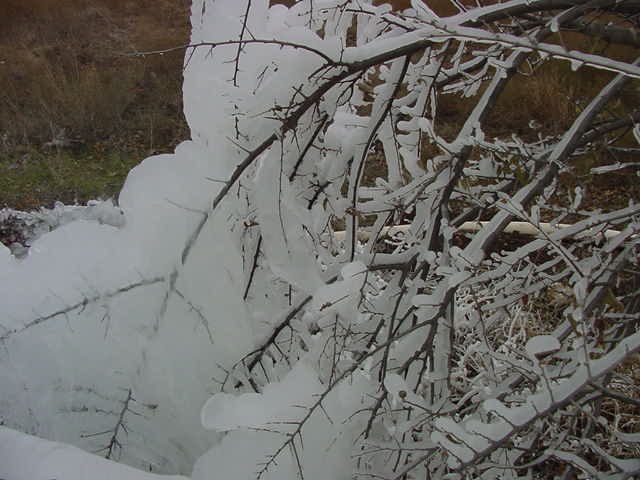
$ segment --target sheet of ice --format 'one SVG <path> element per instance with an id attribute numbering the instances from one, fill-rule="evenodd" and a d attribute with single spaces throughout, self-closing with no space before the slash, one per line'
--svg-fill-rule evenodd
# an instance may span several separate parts
<path id="1" fill-rule="evenodd" d="M 306 413 L 300 406 L 310 403 L 314 396 L 322 392 L 322 386 L 319 382 L 314 371 L 300 361 L 286 376 L 282 381 L 268 384 L 262 393 L 247 393 L 239 395 L 234 395 L 223 393 L 217 393 L 207 401 L 201 412 L 202 423 L 206 428 L 221 431 L 235 430 L 243 427 L 258 428 L 268 428 L 270 422 L 275 422 L 282 419 L 289 421 L 296 421 Z"/>
<path id="2" fill-rule="evenodd" d="M 207 221 L 184 264 L 180 262 L 181 252 L 221 185 L 211 179 L 227 178 L 238 159 L 238 149 L 221 134 L 230 118 L 222 111 L 230 105 L 225 80 L 233 75 L 233 66 L 226 63 L 228 52 L 224 55 L 209 57 L 195 55 L 189 63 L 185 78 L 186 112 L 194 130 L 194 140 L 180 144 L 174 153 L 148 158 L 131 171 L 118 200 L 125 221 L 114 226 L 100 221 L 100 216 L 69 222 L 36 240 L 25 260 L 17 261 L 0 248 L 0 386 L 0 423 L 47 439 L 69 443 L 102 454 L 114 434 L 121 446 L 114 449 L 112 458 L 143 469 L 167 473 L 190 473 L 196 458 L 213 445 L 219 434 L 203 429 L 199 411 L 216 387 L 212 379 L 253 347 L 252 332 L 242 300 L 242 261 L 231 234 L 225 205 Z M 231 16 L 238 2 L 216 2 L 202 22 L 202 1 L 194 4 L 195 36 L 208 34 L 235 37 L 231 29 L 240 25 L 213 11 L 225 3 Z M 14 454 L 28 463 L 32 452 L 26 451 Z M 225 84 L 218 97 L 209 93 L 219 84 Z M 255 11 L 266 10 L 266 2 L 254 2 Z"/>
<path id="3" fill-rule="evenodd" d="M 38 239 L 25 259 L 18 262 L 4 255 L 0 272 L 0 304 L 4 305 L 0 326 L 3 347 L 0 353 L 0 419 L 4 424 L 49 439 L 63 441 L 94 451 L 104 448 L 113 433 L 119 434 L 123 447 L 114 453 L 114 458 L 137 467 L 172 473 L 189 473 L 196 458 L 210 446 L 216 435 L 202 429 L 198 412 L 207 399 L 218 367 L 235 361 L 238 354 L 252 347 L 251 334 L 241 296 L 241 281 L 234 272 L 241 272 L 241 260 L 221 221 L 215 218 L 205 226 L 189 260 L 180 268 L 174 291 L 167 291 L 168 277 L 177 262 L 180 250 L 206 206 L 214 187 L 202 177 L 221 174 L 219 166 L 207 160 L 206 151 L 191 142 L 179 146 L 175 154 L 148 159 L 131 172 L 120 198 L 127 222 L 122 228 L 86 221 L 73 221 Z M 130 390 L 134 400 L 126 409 L 125 400 Z M 126 427 L 118 429 L 118 419 L 122 413 Z M 165 310 L 160 308 L 168 294 Z"/>
<path id="4" fill-rule="evenodd" d="M 165 476 L 142 471 L 111 461 L 69 445 L 48 441 L 0 426 L 0 478 L 11 480 L 59 479 L 70 480 L 182 480 L 188 480 L 183 476 Z M 25 458 L 24 452 L 29 452 L 29 459 Z"/>
<path id="5" fill-rule="evenodd" d="M 281 71 L 269 70 L 272 61 L 292 54 L 276 45 L 256 45 L 240 51 L 235 44 L 210 50 L 202 46 L 185 55 L 184 105 L 193 140 L 179 145 L 174 154 L 151 157 L 132 170 L 119 197 L 118 219 L 105 209 L 81 216 L 64 206 L 55 230 L 36 239 L 26 259 L 17 263 L 4 246 L 0 250 L 0 302 L 3 306 L 0 329 L 3 347 L 0 353 L 0 422 L 49 439 L 66 442 L 100 452 L 114 435 L 120 444 L 112 457 L 131 465 L 163 472 L 189 472 L 197 456 L 209 448 L 219 435 L 202 428 L 199 410 L 216 387 L 212 379 L 253 347 L 252 330 L 242 299 L 243 264 L 231 231 L 234 211 L 224 205 L 210 216 L 196 237 L 192 237 L 221 185 L 246 153 L 226 137 L 235 128 L 236 112 L 259 107 L 265 99 L 288 96 L 297 79 L 318 66 L 318 55 L 307 51 L 297 52 L 295 62 L 284 63 Z M 192 43 L 223 41 L 243 34 L 269 38 L 285 24 L 297 21 L 295 16 L 277 6 L 269 17 L 267 0 L 253 1 L 245 26 L 241 20 L 247 6 L 241 2 L 195 0 L 192 9 Z M 287 255 L 272 255 L 275 271 L 311 293 L 323 284 L 302 232 L 291 227 L 284 232 L 297 260 L 304 258 L 308 268 L 288 269 Z M 291 41 L 303 40 L 316 48 L 337 51 L 335 39 L 319 42 L 316 34 L 302 25 L 291 31 Z M 276 121 L 265 121 L 252 130 L 238 118 L 248 142 L 263 141 L 262 134 L 271 134 Z M 273 202 L 267 202 L 262 216 L 273 214 Z M 180 259 L 185 245 L 193 240 L 188 257 Z M 215 397 L 210 402 L 229 406 L 223 397 Z M 239 70 L 229 61 L 239 55 Z M 248 396 L 240 400 L 254 406 Z"/>
<path id="6" fill-rule="evenodd" d="M 246 394 L 236 398 L 236 404 L 230 396 L 215 395 L 203 410 L 203 422 L 214 428 L 227 429 L 238 428 L 227 433 L 221 442 L 196 461 L 192 476 L 193 480 L 210 480 L 214 475 L 218 478 L 241 480 L 254 480 L 258 471 L 277 453 L 275 461 L 269 464 L 262 478 L 273 480 L 295 480 L 299 478 L 298 462 L 291 447 L 281 448 L 302 419 L 306 417 L 324 389 L 308 359 L 303 359 L 279 382 L 269 385 L 262 394 Z M 366 419 L 351 415 L 372 392 L 363 376 L 359 375 L 340 385 L 324 398 L 321 408 L 315 408 L 307 419 L 294 443 L 299 462 L 305 478 L 316 480 L 331 479 L 346 480 L 351 479 L 355 460 L 345 453 L 351 449 L 360 428 L 364 426 Z"/>
<path id="7" fill-rule="evenodd" d="M 262 158 L 254 181 L 256 201 L 258 208 L 257 217 L 260 224 L 264 250 L 271 269 L 276 275 L 309 294 L 313 292 L 323 284 L 319 266 L 315 258 L 313 240 L 303 227 L 308 219 L 308 213 L 297 210 L 294 195 L 282 173 L 281 146 L 274 146 L 272 150 Z"/>

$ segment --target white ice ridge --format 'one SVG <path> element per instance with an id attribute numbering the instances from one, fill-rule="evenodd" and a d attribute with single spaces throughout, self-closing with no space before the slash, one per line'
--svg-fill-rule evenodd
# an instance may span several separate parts
<path id="1" fill-rule="evenodd" d="M 59 479 L 124 480 L 187 480 L 187 476 L 159 475 L 143 471 L 112 461 L 70 445 L 49 441 L 0 426 L 0 478 L 11 480 Z M 24 452 L 30 452 L 29 460 L 24 457 Z"/>

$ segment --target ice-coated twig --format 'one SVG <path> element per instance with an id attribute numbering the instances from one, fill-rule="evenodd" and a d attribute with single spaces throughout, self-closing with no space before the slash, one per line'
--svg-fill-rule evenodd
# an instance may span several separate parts
<path id="1" fill-rule="evenodd" d="M 135 289 L 160 283 L 165 281 L 165 277 L 153 277 L 155 278 L 146 279 L 126 285 L 115 290 L 101 294 L 94 294 L 86 297 L 81 301 L 49 314 L 37 317 L 27 322 L 23 326 L 5 331 L 0 337 L 0 341 L 4 341 L 15 335 L 19 334 L 28 329 L 39 325 L 61 316 L 65 316 L 76 311 L 81 311 L 91 304 L 103 300 L 108 300 Z"/>

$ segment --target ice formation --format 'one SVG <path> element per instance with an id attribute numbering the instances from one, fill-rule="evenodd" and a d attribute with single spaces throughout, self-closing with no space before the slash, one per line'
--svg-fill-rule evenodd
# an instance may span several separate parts
<path id="1" fill-rule="evenodd" d="M 475 147 L 520 152 L 519 139 L 489 141 L 480 125 L 508 77 L 532 49 L 621 72 L 605 87 L 613 94 L 624 85 L 622 73 L 640 76 L 640 68 L 589 54 L 560 52 L 556 46 L 476 26 L 476 10 L 437 20 L 434 13 L 413 2 L 417 17 L 388 19 L 389 6 L 326 0 L 269 8 L 267 0 L 193 0 L 191 45 L 185 55 L 184 106 L 192 137 L 170 154 L 148 158 L 130 172 L 116 207 L 98 203 L 82 210 L 63 207 L 39 220 L 46 233 L 34 235 L 27 255 L 19 259 L 0 246 L 0 478 L 19 479 L 42 475 L 69 480 L 110 477 L 152 480 L 155 474 L 191 475 L 192 479 L 351 479 L 354 474 L 387 478 L 472 475 L 495 478 L 513 474 L 533 434 L 566 426 L 547 416 L 640 349 L 640 333 L 630 334 L 590 364 L 583 358 L 588 335 L 576 328 L 594 308 L 630 250 L 637 222 L 617 231 L 602 229 L 638 215 L 637 204 L 611 213 L 595 213 L 571 225 L 539 224 L 540 207 L 524 210 L 549 185 L 602 105 L 598 95 L 554 145 L 536 141 L 523 158 L 530 175 L 511 197 L 502 181 L 462 183 L 465 178 L 496 173 L 498 155 L 475 165 L 470 153 Z M 567 276 L 571 287 L 571 305 L 556 330 L 525 339 L 526 328 L 499 329 L 515 305 Z M 461 73 L 463 94 L 472 96 L 486 76 L 488 83 L 455 139 L 438 138 L 433 120 L 435 99 L 429 91 Z M 541 236 L 513 250 L 488 254 L 500 231 L 519 231 L 518 217 Z M 598 236 L 605 243 L 551 276 L 545 270 L 580 251 L 563 247 L 563 240 Z M 368 154 L 382 146 L 388 175 L 362 187 Z M 489 45 L 492 57 L 461 45 L 450 69 L 444 62 L 447 41 L 466 38 Z M 381 234 L 409 212 L 413 216 L 401 230 L 405 241 L 378 249 Z M 370 103 L 355 84 L 373 69 L 381 80 Z M 435 142 L 442 153 L 423 162 L 422 133 Z M 452 243 L 455 231 L 466 225 L 473 235 L 463 248 Z M 467 198 L 467 212 L 451 219 L 448 202 Z M 558 253 L 539 267 L 528 256 L 544 250 Z M 477 8 L 488 15 L 526 0 Z M 495 207 L 487 222 L 463 221 Z M 573 455 L 554 440 L 553 458 Z M 615 467 L 625 474 L 638 467 L 632 462 Z M 354 20 L 359 25 L 354 39 L 349 36 Z M 99 456 L 139 468 L 122 467 Z M 475 60 L 488 63 L 477 73 Z M 477 58 L 459 62 L 468 52 Z M 537 449 L 544 461 L 549 450 Z"/>
<path id="2" fill-rule="evenodd" d="M 190 57 L 185 73 L 185 108 L 194 139 L 180 144 L 174 153 L 148 158 L 130 172 L 119 198 L 122 220 L 105 222 L 101 215 L 84 215 L 67 223 L 73 211 L 60 207 L 60 221 L 54 230 L 34 240 L 27 256 L 19 261 L 4 246 L 0 247 L 0 341 L 0 424 L 45 439 L 72 444 L 105 457 L 111 446 L 111 458 L 148 471 L 189 474 L 197 457 L 210 447 L 219 435 L 202 428 L 199 411 L 216 387 L 214 379 L 224 366 L 252 347 L 251 332 L 240 290 L 241 259 L 227 229 L 225 212 L 221 209 L 208 223 L 184 266 L 180 261 L 180 253 L 220 185 L 208 179 L 228 177 L 238 155 L 233 145 L 224 138 L 231 90 L 225 82 L 231 68 L 225 58 L 235 50 L 231 49 L 209 58 L 203 48 Z M 239 3 L 194 1 L 193 9 L 193 42 L 230 36 L 236 22 L 225 22 L 225 15 L 238 15 Z M 11 478 L 11 462 L 25 462 L 25 458 L 10 456 L 8 462 L 0 462 L 0 478 Z"/>
<path id="3" fill-rule="evenodd" d="M 259 310 L 249 317 L 242 296 L 242 267 L 229 207 L 223 204 L 212 213 L 210 203 L 245 153 L 226 137 L 235 127 L 233 114 L 241 104 L 244 111 L 261 112 L 272 99 L 287 95 L 296 75 L 317 68 L 319 60 L 310 52 L 298 52 L 292 62 L 278 62 L 288 53 L 273 45 L 255 45 L 242 60 L 237 82 L 231 82 L 237 46 L 216 47 L 214 56 L 205 46 L 185 52 L 184 105 L 192 139 L 177 146 L 175 153 L 149 157 L 131 171 L 118 198 L 118 208 L 100 202 L 85 208 L 58 206 L 52 211 L 33 214 L 27 220 L 35 229 L 27 256 L 19 260 L 0 244 L 0 342 L 0 426 L 0 478 L 21 479 L 41 473 L 67 479 L 86 478 L 87 469 L 101 471 L 92 478 L 117 474 L 118 478 L 146 478 L 69 445 L 145 470 L 170 474 L 190 474 L 195 463 L 194 478 L 206 477 L 210 467 L 220 471 L 251 468 L 262 460 L 257 451 L 276 448 L 282 436 L 265 433 L 233 432 L 196 463 L 196 459 L 221 441 L 221 431 L 257 425 L 292 411 L 321 388 L 311 368 L 299 366 L 281 380 L 290 386 L 304 374 L 308 380 L 281 392 L 276 386 L 256 398 L 240 397 L 237 404 L 221 394 L 211 397 L 219 388 L 216 380 L 261 337 Z M 192 7 L 192 44 L 237 38 L 246 6 L 243 2 L 195 0 Z M 296 24 L 296 13 L 253 0 L 246 27 L 255 35 L 270 35 L 285 23 Z M 294 268 L 284 252 L 273 252 L 272 269 L 311 294 L 322 284 L 314 260 L 304 259 L 308 269 Z M 252 464 L 250 451 L 236 466 L 225 452 L 246 435 L 258 437 Z M 318 413 L 309 441 L 329 444 L 336 433 Z M 289 40 L 311 45 L 320 38 L 302 26 L 288 29 Z M 341 399 L 330 400 L 337 415 L 362 392 L 344 387 Z M 347 434 L 332 448 L 336 478 L 347 459 L 341 459 L 339 445 L 350 440 Z M 254 138 L 274 128 L 273 120 L 252 126 L 240 122 Z M 260 96 L 254 94 L 262 78 L 260 72 L 280 63 L 282 68 L 269 74 Z M 323 456 L 309 457 L 306 462 L 324 472 Z M 255 181 L 272 182 L 267 165 Z M 246 420 L 259 404 L 264 412 L 252 421 Z M 294 243 L 302 233 L 294 229 L 286 232 Z M 291 458 L 270 474 L 285 478 L 282 468 Z M 57 452 L 37 459 L 30 452 Z M 273 215 L 275 203 L 260 215 Z M 322 47 L 338 51 L 339 43 Z M 354 283 L 345 273 L 343 283 Z M 271 194 L 264 188 L 265 202 Z"/>

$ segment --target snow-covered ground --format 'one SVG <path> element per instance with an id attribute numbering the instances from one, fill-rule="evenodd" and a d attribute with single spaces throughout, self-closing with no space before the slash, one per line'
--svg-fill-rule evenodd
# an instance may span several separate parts
<path id="1" fill-rule="evenodd" d="M 9 248 L 16 257 L 23 258 L 28 252 L 28 247 L 41 236 L 73 221 L 82 220 L 119 227 L 124 226 L 124 215 L 121 209 L 115 206 L 113 200 L 93 200 L 84 205 L 66 205 L 57 201 L 53 208 L 42 208 L 36 211 L 25 212 L 7 208 L 0 210 L 0 228 L 11 229 L 21 241 L 7 242 L 4 246 Z M 0 238 L 0 244 L 4 239 Z"/>
<path id="2" fill-rule="evenodd" d="M 182 476 L 156 475 L 113 462 L 69 445 L 49 441 L 6 428 L 0 426 L 0 475 L 6 480 L 62 479 L 121 480 L 187 480 Z"/>

